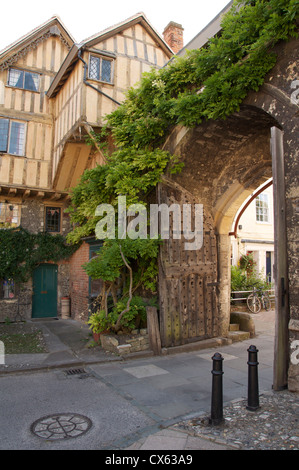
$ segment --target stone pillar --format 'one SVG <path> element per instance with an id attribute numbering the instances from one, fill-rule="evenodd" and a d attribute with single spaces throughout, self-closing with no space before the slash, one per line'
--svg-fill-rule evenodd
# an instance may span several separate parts
<path id="1" fill-rule="evenodd" d="M 219 335 L 224 337 L 228 334 L 230 319 L 230 292 L 231 288 L 230 253 L 231 248 L 230 237 L 226 234 L 218 234 L 218 261 L 219 271 L 218 275 L 219 283 L 219 331 Z"/>
<path id="2" fill-rule="evenodd" d="M 289 323 L 289 335 L 290 357 L 290 363 L 288 373 L 288 389 L 293 392 L 299 392 L 299 320 L 293 320 L 291 319 Z"/>

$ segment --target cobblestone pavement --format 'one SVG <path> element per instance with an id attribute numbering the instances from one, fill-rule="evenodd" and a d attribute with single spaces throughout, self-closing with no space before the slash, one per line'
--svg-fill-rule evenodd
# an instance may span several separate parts
<path id="1" fill-rule="evenodd" d="M 232 448 L 247 450 L 299 450 L 299 401 L 298 394 L 292 393 L 288 391 L 280 391 L 278 392 L 271 392 L 260 395 L 259 400 L 260 408 L 256 411 L 250 411 L 246 409 L 247 400 L 239 400 L 231 403 L 223 407 L 224 422 L 220 425 L 212 427 L 209 423 L 209 415 L 203 415 L 197 418 L 177 424 L 172 429 L 186 430 L 189 434 L 207 439 L 219 444 L 225 445 Z"/>

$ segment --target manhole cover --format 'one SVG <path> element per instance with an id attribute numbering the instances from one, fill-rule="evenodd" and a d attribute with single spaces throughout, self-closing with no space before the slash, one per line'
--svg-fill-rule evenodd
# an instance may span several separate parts
<path id="1" fill-rule="evenodd" d="M 63 414 L 59 414 L 48 416 L 41 418 L 36 421 L 31 425 L 31 429 L 32 433 L 41 438 L 49 440 L 55 440 L 75 438 L 80 436 L 88 431 L 92 425 L 92 423 L 90 419 L 84 416 L 76 414 L 68 413 Z"/>

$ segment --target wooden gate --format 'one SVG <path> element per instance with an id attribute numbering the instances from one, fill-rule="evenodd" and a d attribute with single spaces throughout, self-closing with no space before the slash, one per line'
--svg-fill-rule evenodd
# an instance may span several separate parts
<path id="1" fill-rule="evenodd" d="M 168 240 L 164 240 L 160 250 L 159 267 L 159 299 L 160 307 L 159 311 L 161 340 L 163 347 L 174 346 L 209 338 L 216 337 L 218 333 L 217 323 L 218 313 L 217 253 L 216 238 L 213 227 L 213 220 L 203 207 L 203 243 L 200 249 L 189 251 L 185 249 L 186 241 L 182 234 L 181 239 L 174 239 L 172 229 L 172 218 L 170 212 L 170 236 Z M 174 182 L 164 180 L 158 187 L 158 204 L 179 204 L 182 212 L 183 204 L 200 204 L 189 192 Z"/>

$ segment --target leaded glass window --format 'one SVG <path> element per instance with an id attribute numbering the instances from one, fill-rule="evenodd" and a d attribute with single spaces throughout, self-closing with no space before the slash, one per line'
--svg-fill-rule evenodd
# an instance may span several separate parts
<path id="1" fill-rule="evenodd" d="M 0 118 L 0 152 L 6 152 L 14 155 L 23 156 L 25 152 L 25 141 L 26 123 L 19 121 L 12 120 Z"/>
<path id="2" fill-rule="evenodd" d="M 46 207 L 46 216 L 45 214 L 46 222 L 46 231 L 49 232 L 60 232 L 61 209 L 62 208 L 54 207 Z"/>
<path id="3" fill-rule="evenodd" d="M 16 155 L 23 155 L 24 151 L 25 133 L 25 124 L 20 122 L 15 121 L 11 121 L 10 129 L 9 148 L 9 153 Z"/>
<path id="4" fill-rule="evenodd" d="M 101 80 L 110 83 L 111 81 L 111 66 L 112 62 L 108 60 L 102 59 L 102 64 L 101 76 Z"/>
<path id="5" fill-rule="evenodd" d="M 92 79 L 101 81 L 109 83 L 112 83 L 112 60 L 101 58 L 103 57 L 92 56 L 91 54 L 89 64 L 89 78 Z"/>
<path id="6" fill-rule="evenodd" d="M 39 90 L 39 74 L 27 71 L 16 69 L 10 69 L 9 72 L 8 81 L 8 85 L 15 87 L 38 92 Z"/>
<path id="7" fill-rule="evenodd" d="M 0 119 L 0 150 L 1 152 L 5 152 L 7 151 L 7 147 L 9 130 L 9 120 L 7 119 Z"/>

